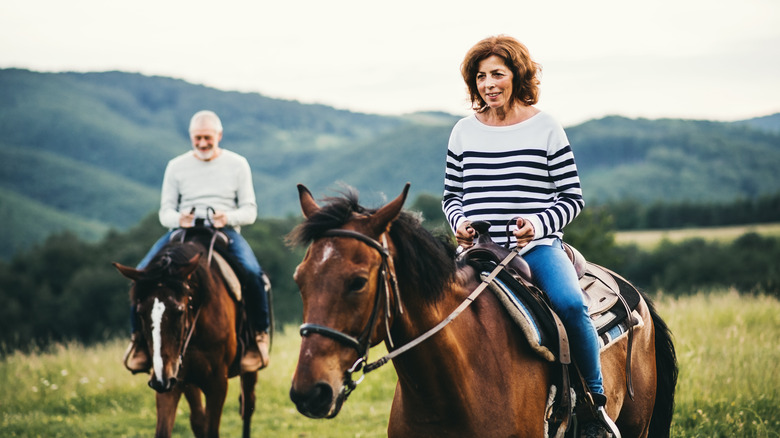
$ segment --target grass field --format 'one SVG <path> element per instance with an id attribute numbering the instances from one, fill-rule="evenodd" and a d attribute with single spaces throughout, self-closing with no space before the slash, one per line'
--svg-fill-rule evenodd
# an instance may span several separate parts
<path id="1" fill-rule="evenodd" d="M 657 302 L 658 310 L 674 332 L 680 368 L 673 433 L 673 437 L 780 437 L 780 301 L 762 296 L 741 296 L 727 291 L 674 299 L 660 296 Z M 0 360 L 0 437 L 137 437 L 153 435 L 155 420 L 153 391 L 146 386 L 147 375 L 130 376 L 119 363 L 125 341 L 115 341 L 88 348 L 75 344 L 55 347 L 52 351 L 29 354 L 12 354 Z M 299 338 L 295 327 L 288 327 L 285 333 L 276 334 L 271 366 L 260 373 L 258 388 L 258 406 L 253 423 L 254 437 L 316 438 L 325 437 L 384 437 L 396 377 L 392 367 L 388 365 L 370 374 L 352 395 L 337 418 L 330 420 L 310 420 L 298 414 L 288 397 L 289 385 L 297 358 Z M 238 381 L 233 379 L 221 427 L 222 437 L 240 436 L 241 424 L 238 413 Z M 187 404 L 181 402 L 174 432 L 175 436 L 190 436 Z M 379 347 L 370 357 L 377 358 L 384 352 Z"/>
<path id="2" fill-rule="evenodd" d="M 682 241 L 687 239 L 696 238 L 721 242 L 729 242 L 747 233 L 754 232 L 764 236 L 769 236 L 780 237 L 780 223 L 773 223 L 769 224 L 743 225 L 725 227 L 652 230 L 624 231 L 617 232 L 615 238 L 616 243 L 621 244 L 635 244 L 641 248 L 647 250 L 651 250 L 664 239 L 674 242 Z"/>

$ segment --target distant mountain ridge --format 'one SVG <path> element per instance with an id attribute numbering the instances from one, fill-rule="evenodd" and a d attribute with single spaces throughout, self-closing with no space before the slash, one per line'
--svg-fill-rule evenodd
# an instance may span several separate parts
<path id="1" fill-rule="evenodd" d="M 780 133 L 780 113 L 774 114 L 736 122 L 732 122 L 733 124 L 746 126 L 772 133 Z"/>
<path id="2" fill-rule="evenodd" d="M 441 194 L 444 156 L 450 130 L 459 117 L 437 112 L 394 117 L 357 113 L 323 106 L 269 98 L 258 94 L 221 91 L 175 79 L 120 72 L 90 73 L 41 73 L 17 69 L 0 69 L 0 125 L 5 133 L 0 142 L 5 159 L 0 160 L 0 211 L 13 232 L 4 234 L 1 257 L 32 244 L 55 230 L 71 229 L 83 236 L 97 236 L 111 228 L 126 228 L 157 209 L 162 173 L 168 160 L 188 149 L 187 124 L 193 112 L 207 107 L 221 115 L 225 129 L 222 146 L 246 156 L 252 167 L 261 218 L 299 215 L 295 183 L 305 183 L 317 197 L 334 194 L 340 182 L 359 188 L 364 204 L 374 205 L 398 194 L 406 181 L 412 182 L 412 199 L 420 193 Z M 578 162 L 588 203 L 633 197 L 639 200 L 725 200 L 780 191 L 780 113 L 771 116 L 731 123 L 666 119 L 652 120 L 609 117 L 566 128 Z"/>

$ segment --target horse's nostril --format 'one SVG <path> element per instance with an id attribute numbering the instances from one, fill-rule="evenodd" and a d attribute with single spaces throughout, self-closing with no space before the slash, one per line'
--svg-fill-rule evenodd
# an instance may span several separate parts
<path id="1" fill-rule="evenodd" d="M 165 379 L 161 381 L 153 376 L 148 382 L 148 386 L 156 391 L 156 392 L 161 393 L 167 392 L 173 389 L 177 382 L 176 378 Z"/>

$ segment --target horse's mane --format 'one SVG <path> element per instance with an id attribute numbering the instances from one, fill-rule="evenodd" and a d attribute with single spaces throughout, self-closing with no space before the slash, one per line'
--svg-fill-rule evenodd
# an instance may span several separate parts
<path id="1" fill-rule="evenodd" d="M 395 264 L 399 280 L 407 279 L 414 282 L 417 290 L 429 301 L 436 301 L 442 294 L 446 285 L 454 279 L 456 269 L 455 258 L 455 248 L 452 242 L 442 237 L 437 237 L 422 226 L 419 215 L 403 211 L 393 223 L 390 230 L 390 236 L 396 248 L 397 256 Z M 375 213 L 377 209 L 368 209 L 358 204 L 358 193 L 349 187 L 341 197 L 330 197 L 325 199 L 326 204 L 291 231 L 287 238 L 288 244 L 306 246 L 329 230 L 340 228 L 356 216 L 366 216 Z"/>
<path id="2" fill-rule="evenodd" d="M 142 272 L 141 276 L 133 289 L 133 299 L 140 298 L 145 292 L 149 290 L 149 286 L 161 283 L 172 286 L 175 291 L 182 292 L 182 280 L 178 274 L 179 270 L 183 267 L 187 265 L 192 258 L 203 251 L 202 247 L 196 244 L 190 243 L 170 242 L 163 247 L 153 258 Z M 206 280 L 199 267 L 193 275 L 192 283 L 199 283 Z"/>

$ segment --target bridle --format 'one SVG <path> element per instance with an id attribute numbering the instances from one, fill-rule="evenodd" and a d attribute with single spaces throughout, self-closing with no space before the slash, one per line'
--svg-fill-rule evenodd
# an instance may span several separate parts
<path id="1" fill-rule="evenodd" d="M 189 316 L 193 307 L 193 296 L 192 287 L 188 280 L 182 280 L 180 286 L 188 297 L 188 301 L 187 306 L 188 310 L 185 315 L 186 323 L 184 332 L 186 333 L 184 340 L 179 350 L 177 372 L 175 377 L 178 381 L 181 370 L 184 356 L 186 353 L 197 324 L 201 311 L 203 305 L 198 305 L 194 317 L 190 320 Z M 166 263 L 170 264 L 170 259 L 168 259 Z M 162 287 L 162 282 L 157 285 Z"/>
<path id="2" fill-rule="evenodd" d="M 516 249 L 512 250 L 480 284 L 450 315 L 435 326 L 406 344 L 395 350 L 390 333 L 390 295 L 387 291 L 392 291 L 396 305 L 394 316 L 403 313 L 394 265 L 387 243 L 386 232 L 381 235 L 382 243 L 359 232 L 342 229 L 333 229 L 325 232 L 321 237 L 344 237 L 356 239 L 377 250 L 382 257 L 376 295 L 372 312 L 367 325 L 358 338 L 352 336 L 335 329 L 317 324 L 305 323 L 300 327 L 300 333 L 303 338 L 311 334 L 318 334 L 332 339 L 356 350 L 359 358 L 345 373 L 343 386 L 340 396 L 343 402 L 364 378 L 366 374 L 382 366 L 392 359 L 410 350 L 441 330 L 453 320 L 475 300 L 496 276 L 518 253 Z M 385 318 L 384 323 L 391 352 L 371 364 L 367 362 L 371 336 L 382 302 L 385 302 Z M 356 381 L 352 380 L 352 374 L 363 370 L 363 375 Z"/>
<path id="3" fill-rule="evenodd" d="M 195 315 L 191 322 L 188 320 L 187 322 L 189 327 L 185 330 L 187 334 L 184 342 L 181 347 L 178 360 L 178 366 L 176 378 L 178 379 L 179 374 L 181 370 L 183 362 L 183 358 L 186 352 L 197 324 L 198 319 L 202 309 L 202 305 L 198 305 Z M 189 285 L 185 281 L 184 286 L 188 292 L 189 296 L 189 300 L 188 307 L 192 301 L 192 294 Z"/>
<path id="4" fill-rule="evenodd" d="M 381 235 L 382 244 L 374 239 L 356 231 L 341 229 L 333 229 L 325 232 L 321 237 L 344 237 L 358 240 L 377 250 L 382 258 L 372 312 L 366 325 L 359 336 L 355 337 L 340 331 L 323 325 L 308 323 L 301 325 L 300 330 L 301 337 L 305 337 L 311 334 L 318 334 L 332 339 L 355 350 L 358 354 L 358 359 L 345 373 L 345 384 L 342 393 L 344 400 L 362 380 L 364 376 L 357 381 L 353 381 L 351 377 L 354 372 L 360 371 L 367 362 L 372 333 L 382 307 L 384 303 L 384 324 L 388 342 L 392 349 L 393 343 L 390 331 L 390 302 L 391 292 L 395 303 L 394 317 L 403 313 L 403 308 L 398 287 L 395 270 L 387 242 L 386 232 Z"/>

